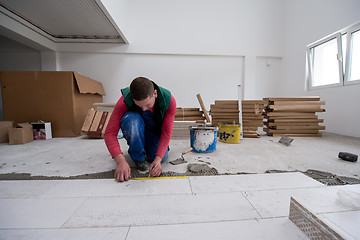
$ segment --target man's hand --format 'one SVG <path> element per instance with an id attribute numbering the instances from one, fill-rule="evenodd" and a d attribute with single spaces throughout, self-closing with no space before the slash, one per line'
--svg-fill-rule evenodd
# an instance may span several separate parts
<path id="1" fill-rule="evenodd" d="M 126 181 L 128 181 L 131 177 L 131 170 L 129 165 L 122 154 L 119 154 L 115 156 L 114 159 L 116 161 L 117 165 L 114 176 L 116 180 L 121 182 Z"/>
<path id="2" fill-rule="evenodd" d="M 151 164 L 149 168 L 149 177 L 156 177 L 160 176 L 161 172 L 162 174 L 162 169 L 161 162 L 162 158 L 158 156 L 156 156 L 154 160 Z"/>

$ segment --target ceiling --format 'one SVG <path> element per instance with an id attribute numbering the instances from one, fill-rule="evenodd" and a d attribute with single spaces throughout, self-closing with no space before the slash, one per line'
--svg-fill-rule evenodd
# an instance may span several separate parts
<path id="1" fill-rule="evenodd" d="M 55 42 L 106 42 L 127 43 L 126 39 L 100 0 L 0 0 L 0 10 L 5 13 L 10 17 L 18 21 L 42 35 L 50 39 Z"/>

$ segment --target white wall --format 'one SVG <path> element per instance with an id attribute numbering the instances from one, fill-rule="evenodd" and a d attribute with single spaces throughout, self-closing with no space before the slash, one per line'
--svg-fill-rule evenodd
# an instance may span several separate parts
<path id="1" fill-rule="evenodd" d="M 104 82 L 105 88 L 108 94 L 104 101 L 113 102 L 117 100 L 120 88 L 126 86 L 134 77 L 141 75 L 149 77 L 160 84 L 164 83 L 176 96 L 178 106 L 185 107 L 192 107 L 199 106 L 196 97 L 197 92 L 201 94 L 207 107 L 217 99 L 237 99 L 238 93 L 237 85 L 242 84 L 244 99 L 259 99 L 256 86 L 261 84 L 256 76 L 256 56 L 280 57 L 282 53 L 284 23 L 283 0 L 256 0 L 252 1 L 240 0 L 179 0 L 175 1 L 159 0 L 150 1 L 144 0 L 125 1 L 111 0 L 102 1 L 129 41 L 129 45 L 113 45 L 91 44 L 84 45 L 72 44 L 58 44 L 59 70 L 75 70 Z M 97 68 L 93 68 L 89 59 L 93 59 Z M 101 75 L 97 74 L 100 70 Z"/>
<path id="2" fill-rule="evenodd" d="M 232 55 L 250 55 L 275 56 L 280 54 L 282 49 L 282 40 L 284 23 L 283 0 L 195 0 L 154 0 L 150 1 L 146 0 L 101 0 L 126 36 L 130 43 L 126 48 L 127 52 L 176 53 L 209 54 Z"/>
<path id="3" fill-rule="evenodd" d="M 360 128 L 358 122 L 360 118 L 360 113 L 358 105 L 360 102 L 360 84 L 349 86 L 308 91 L 305 90 L 305 57 L 306 45 L 337 31 L 360 20 L 360 1 L 356 0 L 304 0 L 300 1 L 294 0 L 288 0 L 286 3 L 286 37 L 283 60 L 283 70 L 282 83 L 277 94 L 279 96 L 303 95 L 320 96 L 322 100 L 326 101 L 325 108 L 327 112 L 320 115 L 324 120 L 326 131 L 351 136 L 360 137 Z"/>
<path id="4" fill-rule="evenodd" d="M 59 53 L 59 59 L 61 63 L 60 70 L 75 70 L 102 82 L 104 86 L 106 94 L 104 98 L 104 102 L 116 102 L 121 95 L 120 89 L 130 85 L 131 80 L 138 76 L 145 76 L 153 80 L 158 84 L 170 90 L 176 99 L 178 107 L 200 107 L 195 94 L 200 93 L 204 102 L 209 106 L 214 103 L 214 99 L 237 99 L 237 85 L 241 82 L 243 58 L 238 57 L 205 56 L 183 55 L 157 55 L 151 54 L 147 55 L 135 54 L 111 54 L 105 53 L 101 54 L 83 53 Z"/>
<path id="5" fill-rule="evenodd" d="M 0 35 L 0 70 L 16 71 L 19 70 L 41 70 L 41 61 L 40 52 L 33 49 L 10 39 Z"/>
<path id="6" fill-rule="evenodd" d="M 281 84 L 282 66 L 282 59 L 279 57 L 262 57 L 258 56 L 260 57 L 256 57 L 256 72 L 255 70 L 256 77 L 255 81 L 251 81 L 252 85 L 250 88 L 256 90 L 252 94 L 255 99 L 261 99 L 265 97 L 274 96 L 278 91 L 279 85 Z M 249 83 L 246 88 L 249 89 Z"/>

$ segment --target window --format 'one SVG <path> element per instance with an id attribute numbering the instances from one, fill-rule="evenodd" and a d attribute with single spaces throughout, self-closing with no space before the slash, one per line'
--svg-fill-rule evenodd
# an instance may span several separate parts
<path id="1" fill-rule="evenodd" d="M 347 84 L 356 83 L 360 83 L 360 22 L 357 23 L 338 32 L 328 36 L 318 41 L 307 46 L 308 78 L 310 89 L 333 86 L 341 86 Z"/>
<path id="2" fill-rule="evenodd" d="M 348 58 L 347 61 L 348 63 L 345 68 L 346 70 L 346 76 L 345 81 L 348 83 L 359 81 L 360 81 L 360 29 L 355 30 L 357 31 L 351 32 L 349 34 L 349 38 L 347 42 L 349 46 L 348 51 L 349 52 L 350 51 L 351 53 Z"/>

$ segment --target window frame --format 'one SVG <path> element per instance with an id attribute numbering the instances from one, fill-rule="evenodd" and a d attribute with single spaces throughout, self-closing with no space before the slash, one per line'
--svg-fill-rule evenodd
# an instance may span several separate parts
<path id="1" fill-rule="evenodd" d="M 352 55 L 352 46 L 351 37 L 354 32 L 360 31 L 360 21 L 359 21 L 341 30 L 327 36 L 306 46 L 306 56 L 307 64 L 306 77 L 307 89 L 312 90 L 325 88 L 336 87 L 355 84 L 360 84 L 360 78 L 352 81 L 349 80 L 350 76 L 349 71 L 351 66 L 350 62 Z M 339 83 L 329 84 L 318 86 L 313 86 L 314 79 L 313 58 L 313 50 L 314 48 L 331 40 L 337 38 L 337 54 L 339 71 Z M 343 59 L 342 38 L 343 35 L 346 35 L 346 59 Z M 344 65 L 342 61 L 346 60 Z"/>
<path id="2" fill-rule="evenodd" d="M 340 54 L 342 47 L 341 43 L 342 45 L 341 33 L 337 32 L 319 40 L 307 46 L 307 51 L 309 75 L 309 85 L 310 90 L 317 89 L 332 87 L 342 86 L 343 84 L 343 77 L 342 54 Z M 329 84 L 318 86 L 313 86 L 314 78 L 313 74 L 314 76 L 313 50 L 314 48 L 330 41 L 334 39 L 336 39 L 337 43 L 337 56 L 339 71 L 339 80 L 341 80 L 337 83 Z"/>
<path id="3" fill-rule="evenodd" d="M 353 45 L 352 42 L 352 34 L 356 32 L 360 31 L 360 23 L 357 24 L 357 25 L 351 28 L 347 31 L 347 38 L 346 57 L 345 73 L 344 80 L 344 85 L 358 84 L 360 83 L 360 79 L 352 80 L 350 80 L 350 70 L 352 55 L 353 51 L 352 50 Z"/>

